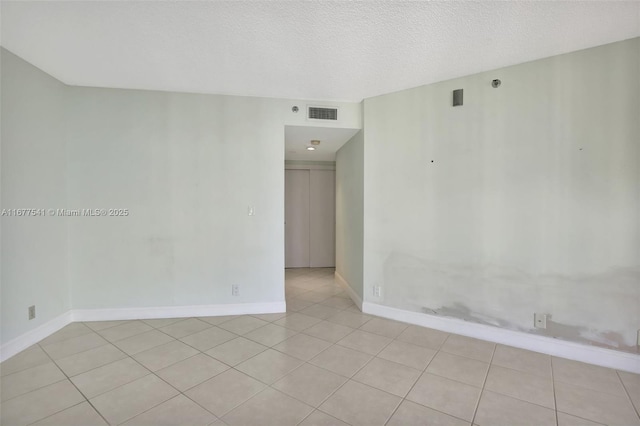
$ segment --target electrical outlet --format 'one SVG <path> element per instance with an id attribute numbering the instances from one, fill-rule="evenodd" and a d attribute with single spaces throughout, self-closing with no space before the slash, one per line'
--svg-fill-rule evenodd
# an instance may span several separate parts
<path id="1" fill-rule="evenodd" d="M 376 297 L 381 297 L 381 287 L 379 286 L 374 286 L 373 289 L 373 296 Z"/>
<path id="2" fill-rule="evenodd" d="M 28 319 L 30 320 L 35 319 L 36 315 L 35 305 L 31 305 L 33 306 L 28 307 Z"/>
<path id="3" fill-rule="evenodd" d="M 534 313 L 534 327 L 537 328 L 546 329 L 547 327 L 547 323 L 548 315 L 546 314 Z"/>
<path id="4" fill-rule="evenodd" d="M 232 286 L 232 296 L 239 296 L 239 285 L 235 284 L 233 285 Z"/>

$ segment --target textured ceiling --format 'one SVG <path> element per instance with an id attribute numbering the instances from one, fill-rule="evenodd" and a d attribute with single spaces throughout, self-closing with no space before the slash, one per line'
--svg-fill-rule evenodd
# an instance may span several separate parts
<path id="1" fill-rule="evenodd" d="M 640 35 L 640 2 L 557 1 L 437 2 L 368 1 L 364 2 L 326 1 L 253 2 L 243 1 L 217 2 L 156 1 L 14 2 L 1 1 L 1 44 L 9 50 L 70 85 L 146 89 L 306 99 L 359 101 L 364 98 L 509 65 L 634 37 Z"/>

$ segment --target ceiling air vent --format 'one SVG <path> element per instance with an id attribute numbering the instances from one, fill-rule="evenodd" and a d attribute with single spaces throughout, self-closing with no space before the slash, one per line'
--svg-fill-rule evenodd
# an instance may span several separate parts
<path id="1" fill-rule="evenodd" d="M 315 120 L 337 120 L 337 116 L 338 110 L 337 108 L 332 108 L 320 107 L 308 106 L 308 119 Z"/>

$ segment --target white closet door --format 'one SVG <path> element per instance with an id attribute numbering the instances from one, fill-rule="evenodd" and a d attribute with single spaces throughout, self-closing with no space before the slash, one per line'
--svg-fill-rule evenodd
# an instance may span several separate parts
<path id="1" fill-rule="evenodd" d="M 310 170 L 285 170 L 285 268 L 310 267 Z"/>
<path id="2" fill-rule="evenodd" d="M 310 267 L 335 267 L 335 171 L 323 170 L 310 170 Z"/>

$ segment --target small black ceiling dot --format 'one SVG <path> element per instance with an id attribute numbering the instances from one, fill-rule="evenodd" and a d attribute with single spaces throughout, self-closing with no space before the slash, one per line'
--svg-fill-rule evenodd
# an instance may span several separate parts
<path id="1" fill-rule="evenodd" d="M 431 160 L 431 164 L 432 163 L 435 161 Z"/>

